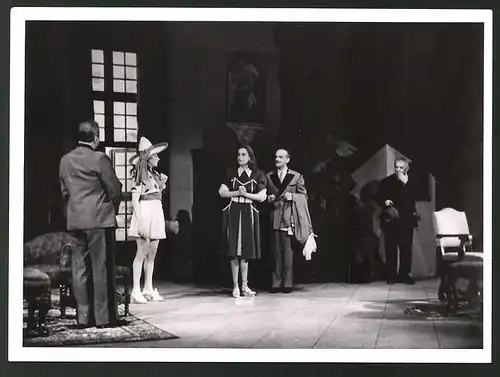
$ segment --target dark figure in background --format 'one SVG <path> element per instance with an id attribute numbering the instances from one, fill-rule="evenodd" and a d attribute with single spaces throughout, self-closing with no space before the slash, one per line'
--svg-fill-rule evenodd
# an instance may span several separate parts
<path id="1" fill-rule="evenodd" d="M 373 229 L 373 216 L 374 210 L 372 206 L 359 199 L 356 208 L 356 215 L 355 234 L 351 257 L 350 283 L 369 283 L 372 279 L 375 269 L 375 263 L 378 250 L 378 238 Z"/>
<path id="2" fill-rule="evenodd" d="M 316 161 L 309 177 L 308 191 L 314 214 L 315 228 L 322 227 L 324 231 L 318 231 L 318 246 L 323 252 L 318 254 L 316 260 L 319 264 L 318 273 L 323 281 L 341 281 L 346 282 L 350 281 L 349 269 L 356 242 L 356 229 L 357 225 L 356 212 L 356 198 L 350 193 L 356 184 L 350 173 L 358 166 L 359 162 L 356 158 L 357 149 L 340 135 L 327 134 L 324 140 L 317 140 L 317 146 L 312 152 L 311 160 Z"/>
<path id="3" fill-rule="evenodd" d="M 172 269 L 171 273 L 174 281 L 179 282 L 191 282 L 193 277 L 192 274 L 192 261 L 193 239 L 193 233 L 191 217 L 188 211 L 183 209 L 178 211 L 176 218 L 178 222 L 178 232 L 170 238 L 173 240 L 171 265 Z"/>
<path id="4" fill-rule="evenodd" d="M 392 284 L 396 282 L 400 282 L 408 284 L 414 284 L 414 279 L 410 276 L 411 268 L 413 235 L 414 229 L 418 224 L 419 217 L 416 211 L 416 207 L 412 185 L 408 176 L 409 164 L 408 160 L 397 159 L 395 163 L 395 173 L 381 181 L 378 193 L 378 204 L 382 207 L 381 222 L 381 227 L 385 237 L 385 244 L 387 275 L 387 283 Z M 398 248 L 400 263 L 398 272 Z"/>
<path id="5" fill-rule="evenodd" d="M 355 196 L 350 191 L 356 186 L 354 181 L 349 175 L 340 173 L 334 175 L 329 181 L 329 190 L 326 205 L 326 211 L 328 223 L 328 249 L 332 256 L 332 277 L 334 281 L 345 281 L 350 282 L 350 267 L 356 246 L 358 221 L 357 214 L 357 201 Z"/>
<path id="6" fill-rule="evenodd" d="M 60 164 L 60 179 L 62 195 L 64 200 L 68 231 L 73 232 L 84 241 L 87 247 L 76 251 L 72 256 L 73 285 L 74 293 L 77 303 L 77 322 L 80 327 L 92 326 L 94 321 L 97 327 L 108 327 L 124 324 L 117 317 L 114 260 L 114 230 L 117 226 L 115 218 L 121 198 L 121 184 L 115 174 L 111 161 L 107 155 L 95 150 L 99 144 L 99 127 L 95 121 L 86 121 L 79 124 L 79 142 L 77 147 L 62 158 Z M 93 281 L 93 292 L 88 292 L 89 275 Z"/>

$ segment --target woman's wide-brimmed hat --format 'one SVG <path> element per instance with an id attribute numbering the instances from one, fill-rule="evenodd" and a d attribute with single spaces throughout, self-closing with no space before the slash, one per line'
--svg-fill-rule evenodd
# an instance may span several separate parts
<path id="1" fill-rule="evenodd" d="M 168 147 L 168 143 L 164 142 L 158 143 L 154 145 L 145 137 L 141 137 L 138 147 L 138 153 L 129 159 L 129 163 L 133 165 L 137 164 L 142 153 L 146 153 L 148 158 L 153 155 L 157 154 L 163 151 Z"/>

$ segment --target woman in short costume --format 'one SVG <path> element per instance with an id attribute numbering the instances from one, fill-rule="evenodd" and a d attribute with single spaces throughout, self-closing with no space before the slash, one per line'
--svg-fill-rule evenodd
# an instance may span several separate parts
<path id="1" fill-rule="evenodd" d="M 167 148 L 168 143 L 164 142 L 154 145 L 145 137 L 141 137 L 138 148 L 138 154 L 131 158 L 130 162 L 134 167 L 132 172 L 134 183 L 132 190 L 132 196 L 133 214 L 129 231 L 129 237 L 136 238 L 137 250 L 133 265 L 133 287 L 131 295 L 132 302 L 144 304 L 150 301 L 162 301 L 163 298 L 153 286 L 154 262 L 160 240 L 166 238 L 165 222 L 162 204 L 162 193 L 166 187 L 167 176 L 157 171 L 159 159 L 158 154 Z M 143 268 L 144 268 L 144 290 L 140 290 L 140 281 Z"/>

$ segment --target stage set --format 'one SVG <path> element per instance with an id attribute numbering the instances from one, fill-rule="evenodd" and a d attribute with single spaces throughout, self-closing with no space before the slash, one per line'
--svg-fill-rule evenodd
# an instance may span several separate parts
<path id="1" fill-rule="evenodd" d="M 47 319 L 48 336 L 26 336 L 26 346 L 312 348 L 483 348 L 482 318 L 483 146 L 483 24 L 469 23 L 330 23 L 104 22 L 28 22 L 26 31 L 26 83 L 24 243 L 44 234 L 66 231 L 58 172 L 60 158 L 74 148 L 78 122 L 94 118 L 102 133 L 99 150 L 107 153 L 122 184 L 124 199 L 119 208 L 114 243 L 119 287 L 131 289 L 132 264 L 137 246 L 128 235 L 132 214 L 130 160 L 142 135 L 155 143 L 168 141 L 168 149 L 160 154 L 159 170 L 169 177 L 162 203 L 168 226 L 177 221 L 180 229 L 167 232 L 167 240 L 160 241 L 155 267 L 155 284 L 164 301 L 130 305 L 128 295 L 120 290 L 120 313 L 130 325 L 111 329 L 75 329 L 68 266 L 52 283 L 52 297 Z M 249 284 L 258 294 L 254 297 L 231 298 L 231 268 L 222 250 L 222 210 L 228 203 L 217 194 L 228 167 L 235 165 L 238 144 L 250 143 L 262 171 L 274 170 L 274 152 L 281 147 L 291 151 L 290 167 L 303 174 L 318 249 L 309 261 L 295 251 L 295 287 L 292 293 L 271 293 L 269 210 L 264 203 L 257 206 L 260 213 L 262 259 L 249 262 Z M 416 188 L 416 205 L 420 220 L 413 237 L 411 271 L 416 284 L 387 284 L 386 255 L 376 194 L 381 180 L 394 173 L 395 162 L 402 157 L 412 162 L 408 175 Z M 441 266 L 464 261 L 462 252 L 476 257 L 445 274 Z M 438 290 L 442 276 L 457 293 L 458 297 Z M 470 296 L 470 281 L 481 281 L 475 293 Z M 61 311 L 63 298 L 69 300 L 65 317 Z M 448 247 L 456 248 L 444 258 Z"/>
<path id="2" fill-rule="evenodd" d="M 55 309 L 49 313 L 48 328 L 53 332 L 50 336 L 25 339 L 25 346 L 131 347 L 201 348 L 336 349 L 481 349 L 483 345 L 483 330 L 481 314 L 476 307 L 462 306 L 454 316 L 444 316 L 445 305 L 437 298 L 437 278 L 419 281 L 413 286 L 399 284 L 389 285 L 381 281 L 368 284 L 321 283 L 298 285 L 292 294 L 272 294 L 266 291 L 258 291 L 254 298 L 230 298 L 231 289 L 164 282 L 158 282 L 158 287 L 165 300 L 144 305 L 132 304 L 130 308 L 131 316 L 123 317 L 132 322 L 128 327 L 104 330 L 92 329 L 82 330 L 74 329 L 74 315 L 68 311 L 68 318 L 63 325 L 57 319 L 59 312 Z"/>
<path id="3" fill-rule="evenodd" d="M 255 298 L 228 299 L 231 290 L 211 289 L 168 283 L 159 285 L 167 301 L 146 306 L 133 305 L 131 311 L 137 317 L 176 335 L 178 339 L 129 343 L 120 343 L 119 347 L 180 347 L 281 348 L 410 349 L 474 349 L 483 347 L 482 326 L 477 309 L 462 309 L 457 317 L 447 318 L 443 316 L 443 305 L 437 298 L 437 281 L 433 279 L 418 282 L 415 286 L 398 285 L 388 286 L 383 281 L 365 285 L 332 283 L 299 285 L 292 295 L 259 292 Z"/>

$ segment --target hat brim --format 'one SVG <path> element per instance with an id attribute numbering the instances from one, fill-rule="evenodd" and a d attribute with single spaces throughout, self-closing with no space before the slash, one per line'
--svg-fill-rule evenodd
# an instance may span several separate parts
<path id="1" fill-rule="evenodd" d="M 165 150 L 168 146 L 168 142 L 162 142 L 152 146 L 145 151 L 147 153 L 148 157 L 148 158 L 153 155 L 157 154 Z M 138 161 L 141 153 L 138 153 L 129 159 L 129 163 L 133 165 L 137 164 Z"/>
<path id="2" fill-rule="evenodd" d="M 399 219 L 399 213 L 396 208 L 392 207 L 387 207 L 382 211 L 381 216 L 382 220 L 387 223 Z"/>

